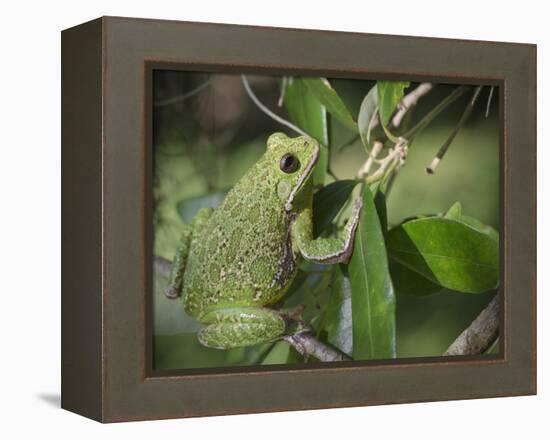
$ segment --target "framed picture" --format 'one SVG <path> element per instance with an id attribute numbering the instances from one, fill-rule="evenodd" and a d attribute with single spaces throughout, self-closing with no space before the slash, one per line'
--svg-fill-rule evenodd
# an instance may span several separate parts
<path id="1" fill-rule="evenodd" d="M 104 17 L 62 32 L 62 407 L 103 422 L 534 394 L 536 390 L 536 282 L 536 46 L 530 45 Z"/>

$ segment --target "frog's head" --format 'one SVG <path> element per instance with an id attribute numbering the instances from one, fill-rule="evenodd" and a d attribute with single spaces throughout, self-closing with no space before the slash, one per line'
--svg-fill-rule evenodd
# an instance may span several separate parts
<path id="1" fill-rule="evenodd" d="M 309 181 L 320 154 L 320 150 L 319 143 L 314 139 L 308 136 L 302 136 L 294 138 L 289 137 L 283 133 L 274 133 L 267 140 L 267 155 L 274 171 L 278 196 L 284 203 L 285 210 L 290 212 L 293 208 L 293 203 L 300 192 L 306 185 Z"/>

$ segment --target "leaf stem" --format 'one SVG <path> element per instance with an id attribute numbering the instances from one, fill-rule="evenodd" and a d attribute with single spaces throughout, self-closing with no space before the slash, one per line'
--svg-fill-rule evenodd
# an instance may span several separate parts
<path id="1" fill-rule="evenodd" d="M 465 93 L 471 87 L 465 86 L 459 86 L 437 105 L 427 114 L 413 127 L 404 134 L 402 136 L 410 141 L 412 137 L 416 135 L 438 116 L 441 112 L 454 102 Z"/>
<path id="2" fill-rule="evenodd" d="M 281 124 L 289 128 L 297 133 L 301 135 L 308 136 L 308 134 L 290 122 L 274 113 L 261 102 L 254 93 L 251 88 L 248 80 L 245 75 L 241 75 L 242 82 L 244 86 L 245 90 L 250 98 L 259 109 L 268 116 L 276 121 Z"/>

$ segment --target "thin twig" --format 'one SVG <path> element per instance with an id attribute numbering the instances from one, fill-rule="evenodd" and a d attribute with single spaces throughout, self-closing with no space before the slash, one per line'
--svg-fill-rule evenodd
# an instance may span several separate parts
<path id="1" fill-rule="evenodd" d="M 203 90 L 211 83 L 211 77 L 204 82 L 195 88 L 188 92 L 184 94 L 158 101 L 153 104 L 155 107 L 159 107 L 173 104 L 179 102 L 183 101 L 189 98 Z"/>
<path id="2" fill-rule="evenodd" d="M 500 299 L 500 295 L 496 294 L 489 304 L 461 334 L 457 338 L 449 347 L 444 354 L 444 356 L 470 355 L 483 353 L 491 346 L 498 336 L 499 332 Z"/>
<path id="3" fill-rule="evenodd" d="M 393 170 L 398 166 L 403 166 L 408 150 L 407 140 L 403 138 L 399 138 L 399 140 L 393 148 L 389 152 L 386 157 L 380 160 L 378 169 L 373 173 L 365 178 L 365 182 L 370 185 L 370 184 L 381 181 L 386 179 Z"/>
<path id="4" fill-rule="evenodd" d="M 445 98 L 439 103 L 427 114 L 413 127 L 401 136 L 411 141 L 411 137 L 415 135 L 427 126 L 431 122 L 444 110 L 470 89 L 468 86 L 460 86 L 455 89 Z"/>
<path id="5" fill-rule="evenodd" d="M 368 158 L 358 171 L 357 174 L 357 179 L 362 179 L 366 177 L 369 173 L 375 160 L 383 147 L 383 143 L 379 141 L 375 141 L 372 148 L 369 153 Z"/>
<path id="6" fill-rule="evenodd" d="M 491 86 L 487 102 L 486 110 L 485 114 L 485 118 L 488 118 L 490 110 L 491 103 L 495 87 L 496 86 Z"/>
<path id="7" fill-rule="evenodd" d="M 247 93 L 250 98 L 259 109 L 271 118 L 283 125 L 291 129 L 301 135 L 308 136 L 304 131 L 290 122 L 279 116 L 273 112 L 262 103 L 257 97 L 252 90 L 248 81 L 245 75 L 241 75 L 242 82 Z"/>
<path id="8" fill-rule="evenodd" d="M 434 174 L 436 168 L 445 155 L 457 134 L 463 126 L 471 114 L 481 91 L 482 86 L 477 86 L 474 90 L 473 94 L 460 119 L 448 138 L 440 148 L 432 161 L 426 168 L 426 173 L 430 175 Z"/>
<path id="9" fill-rule="evenodd" d="M 412 91 L 403 97 L 397 106 L 397 111 L 392 119 L 392 124 L 393 128 L 398 128 L 407 112 L 418 103 L 419 99 L 423 97 L 433 89 L 433 83 L 421 83 Z"/>

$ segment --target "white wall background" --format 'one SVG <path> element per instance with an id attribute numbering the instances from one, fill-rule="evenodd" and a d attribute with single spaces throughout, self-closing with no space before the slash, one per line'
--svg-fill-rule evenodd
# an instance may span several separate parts
<path id="1" fill-rule="evenodd" d="M 497 437 L 501 438 L 542 437 L 549 434 L 548 319 L 541 316 L 548 308 L 550 235 L 548 229 L 550 209 L 544 198 L 550 188 L 550 173 L 543 170 L 550 165 L 548 149 L 549 95 L 549 75 L 550 43 L 545 2 L 526 0 L 518 2 L 460 0 L 455 2 L 338 0 L 329 2 L 284 0 L 250 2 L 244 0 L 136 1 L 95 0 L 86 2 L 20 1 L 3 3 L 1 15 L 0 124 L 0 207 L 0 325 L 1 345 L 0 378 L 0 436 L 7 439 L 32 437 L 93 439 L 102 438 L 187 438 L 345 438 L 351 436 L 368 439 L 407 438 L 438 438 L 447 439 Z M 538 43 L 539 234 L 539 396 L 468 401 L 387 406 L 120 424 L 103 426 L 58 408 L 60 379 L 60 30 L 102 15 L 114 15 L 215 22 L 458 38 Z"/>

